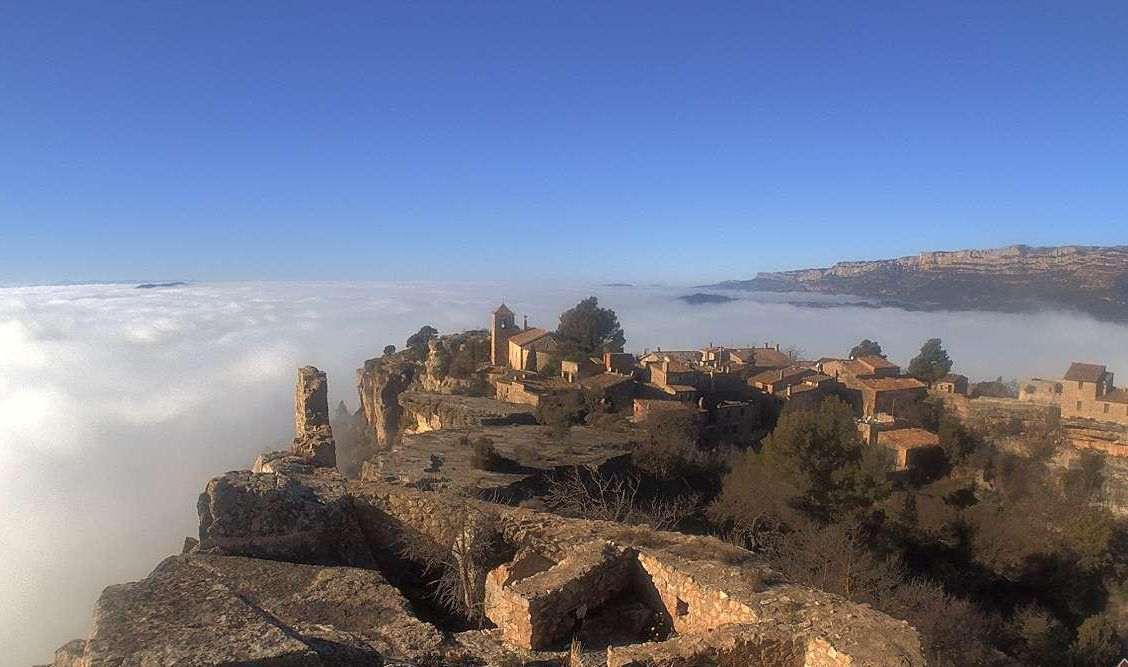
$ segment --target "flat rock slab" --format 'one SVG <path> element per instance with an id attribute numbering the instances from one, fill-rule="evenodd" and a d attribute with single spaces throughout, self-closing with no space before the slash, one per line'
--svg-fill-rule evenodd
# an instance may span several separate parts
<path id="1" fill-rule="evenodd" d="M 180 665 L 190 666 L 275 665 L 281 666 L 381 664 L 386 656 L 423 661 L 436 655 L 443 638 L 435 628 L 412 617 L 405 598 L 376 572 L 354 568 L 310 566 L 247 558 L 206 555 L 191 555 L 166 558 L 145 580 L 106 588 L 96 606 L 92 632 L 85 646 L 85 667 Z"/>
<path id="2" fill-rule="evenodd" d="M 542 426 L 496 426 L 473 429 L 446 429 L 402 436 L 400 444 L 390 451 L 379 452 L 363 466 L 362 479 L 388 482 L 426 489 L 442 488 L 463 490 L 477 493 L 506 489 L 538 477 L 562 466 L 600 466 L 616 458 L 625 456 L 633 447 L 636 437 L 587 427 L 573 427 L 565 433 L 554 433 Z M 509 462 L 497 470 L 482 470 L 471 466 L 473 448 L 463 443 L 467 437 L 473 440 L 484 437 L 492 441 L 496 452 Z"/>

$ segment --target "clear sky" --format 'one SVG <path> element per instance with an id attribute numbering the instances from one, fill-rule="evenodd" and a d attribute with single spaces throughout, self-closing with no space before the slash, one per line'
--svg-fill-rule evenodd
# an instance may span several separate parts
<path id="1" fill-rule="evenodd" d="M 1128 244 L 1128 2 L 657 3 L 96 2 L 36 0 L 0 3 L 0 283 L 105 279 L 358 279 L 393 280 L 542 278 L 674 282 L 749 277 L 753 272 L 940 249 L 1010 244 Z"/>

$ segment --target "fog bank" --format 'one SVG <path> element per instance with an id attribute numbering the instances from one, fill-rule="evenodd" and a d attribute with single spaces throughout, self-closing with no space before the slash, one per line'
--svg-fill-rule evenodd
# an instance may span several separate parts
<path id="1" fill-rule="evenodd" d="M 195 499 L 208 478 L 228 470 L 248 467 L 258 451 L 283 445 L 290 436 L 295 368 L 308 363 L 328 371 L 332 404 L 343 399 L 355 410 L 354 369 L 389 343 L 399 345 L 423 323 L 445 332 L 486 326 L 488 313 L 502 300 L 536 326 L 554 327 L 559 312 L 590 293 L 618 312 L 631 350 L 692 348 L 709 343 L 733 345 L 773 342 L 800 347 L 811 356 L 842 355 L 862 337 L 879 340 L 891 358 L 905 365 L 925 338 L 941 337 L 960 371 L 975 379 L 1061 374 L 1071 359 L 1104 363 L 1128 381 L 1128 328 L 1069 314 L 926 313 L 852 307 L 817 309 L 788 306 L 780 295 L 747 295 L 733 303 L 691 306 L 674 299 L 686 289 L 484 284 L 231 283 L 144 290 L 118 285 L 0 288 L 0 552 L 5 555 L 0 587 L 1 654 L 13 665 L 46 662 L 54 647 L 84 633 L 92 604 L 104 586 L 142 577 L 164 556 L 179 551 L 184 535 L 196 535 Z"/>

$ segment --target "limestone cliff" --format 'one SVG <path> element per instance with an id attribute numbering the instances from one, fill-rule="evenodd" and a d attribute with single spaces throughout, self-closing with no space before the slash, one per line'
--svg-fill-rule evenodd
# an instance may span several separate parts
<path id="1" fill-rule="evenodd" d="M 485 331 L 469 331 L 436 337 L 429 340 L 425 351 L 410 348 L 393 354 L 367 360 L 362 368 L 357 370 L 357 383 L 362 412 L 372 432 L 372 441 L 378 449 L 389 449 L 395 444 L 402 427 L 403 410 L 399 400 L 400 394 L 412 390 L 451 395 L 484 396 L 492 393 L 485 374 L 489 358 L 489 338 Z"/>
<path id="2" fill-rule="evenodd" d="M 865 297 L 882 303 L 913 309 L 936 310 L 991 310 L 1019 312 L 1050 308 L 1081 311 L 1101 319 L 1128 322 L 1128 246 L 1098 247 L 1088 246 L 1034 247 L 1017 245 L 999 249 L 923 252 L 918 255 L 885 260 L 841 262 L 831 267 L 758 274 L 755 279 L 720 283 L 710 288 L 784 292 L 810 292 Z"/>
<path id="3" fill-rule="evenodd" d="M 336 467 L 336 454 L 329 414 L 327 381 L 326 374 L 313 366 L 307 366 L 299 369 L 295 393 L 295 437 L 291 452 L 317 466 L 328 467 Z"/>

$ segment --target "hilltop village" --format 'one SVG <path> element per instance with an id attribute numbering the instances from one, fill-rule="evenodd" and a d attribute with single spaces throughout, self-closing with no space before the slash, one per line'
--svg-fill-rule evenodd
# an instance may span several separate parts
<path id="1" fill-rule="evenodd" d="M 199 532 L 143 580 L 107 588 L 96 604 L 90 633 L 59 648 L 54 667 L 129 665 L 460 665 L 593 667 L 1018 665 L 1039 664 L 1104 665 L 1121 653 L 1128 623 L 1127 565 L 1113 546 L 1125 538 L 1122 458 L 1128 451 L 1128 395 L 1104 366 L 1074 362 L 1061 379 L 973 383 L 957 373 L 940 340 L 927 340 L 905 369 L 884 356 L 878 342 L 863 340 L 841 357 L 812 358 L 774 343 L 629 352 L 616 315 L 592 297 L 563 313 L 555 330 L 530 326 L 503 303 L 489 314 L 486 329 L 445 334 L 425 325 L 399 349 L 390 344 L 356 371 L 359 409 L 329 408 L 328 376 L 314 366 L 299 368 L 294 399 L 295 438 L 287 447 L 207 482 L 198 502 Z"/>
<path id="2" fill-rule="evenodd" d="M 937 372 L 911 373 L 864 344 L 848 356 L 805 359 L 777 343 L 730 347 L 710 344 L 694 350 L 597 351 L 588 355 L 567 348 L 557 332 L 517 323 L 515 313 L 503 303 L 489 315 L 489 329 L 446 336 L 427 333 L 412 343 L 425 358 L 420 377 L 386 383 L 387 369 L 404 367 L 397 355 L 372 360 L 358 372 L 361 405 L 372 432 L 367 460 L 374 476 L 378 466 L 392 478 L 414 482 L 429 476 L 432 484 L 443 480 L 439 469 L 411 469 L 406 460 L 431 462 L 440 437 L 416 438 L 419 433 L 470 426 L 529 425 L 550 421 L 580 428 L 600 420 L 643 427 L 659 415 L 680 417 L 694 426 L 700 445 L 752 446 L 763 439 L 783 410 L 811 410 L 827 398 L 838 398 L 850 407 L 862 442 L 888 451 L 894 472 L 935 466 L 944 455 L 935 411 L 942 408 L 966 422 L 1014 423 L 1041 420 L 1060 424 L 1064 443 L 1076 449 L 1095 449 L 1119 457 L 1128 456 L 1128 391 L 1114 387 L 1112 374 L 1104 366 L 1073 362 L 1061 379 L 1032 378 L 1009 387 L 1000 381 L 970 382 L 966 376 L 951 372 L 951 360 Z M 389 388 L 404 392 L 390 402 Z M 507 417 L 473 417 L 474 413 Z"/>

